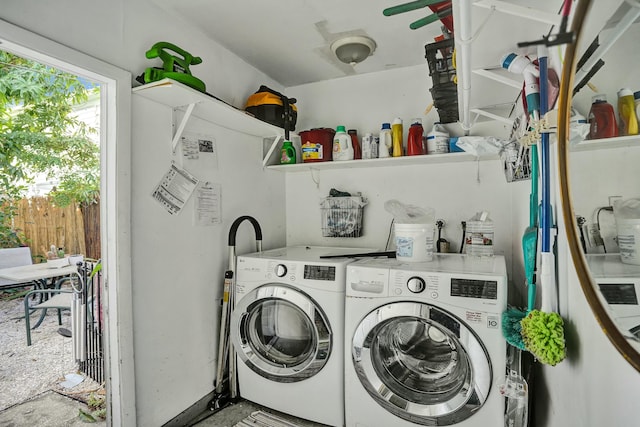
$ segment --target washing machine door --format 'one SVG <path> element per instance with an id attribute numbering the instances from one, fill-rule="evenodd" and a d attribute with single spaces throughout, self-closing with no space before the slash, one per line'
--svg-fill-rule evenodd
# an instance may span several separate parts
<path id="1" fill-rule="evenodd" d="M 313 376 L 321 370 L 329 359 L 332 347 L 332 332 L 326 316 L 317 303 L 309 296 L 300 290 L 281 284 L 265 284 L 246 295 L 238 302 L 232 314 L 230 333 L 237 353 L 246 365 L 261 376 L 279 382 L 297 382 Z"/>
<path id="2" fill-rule="evenodd" d="M 399 302 L 382 306 L 368 314 L 357 327 L 352 342 L 352 356 L 355 369 L 362 384 L 375 401 L 392 413 L 401 418 L 421 425 L 448 425 L 457 423 L 469 417 L 482 406 L 488 397 L 492 381 L 492 369 L 489 355 L 477 335 L 454 315 L 440 308 L 427 304 L 415 302 Z"/>

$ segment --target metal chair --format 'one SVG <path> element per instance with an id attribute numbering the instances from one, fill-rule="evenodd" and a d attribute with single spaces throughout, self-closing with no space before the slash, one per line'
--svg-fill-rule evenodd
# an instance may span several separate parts
<path id="1" fill-rule="evenodd" d="M 57 309 L 58 325 L 62 325 L 62 310 L 71 310 L 75 293 L 80 291 L 75 283 L 79 281 L 78 276 L 69 276 L 56 281 L 54 287 L 50 289 L 38 289 L 29 291 L 24 298 L 25 321 L 27 341 L 27 346 L 32 345 L 31 334 L 31 330 L 40 326 L 45 317 L 47 309 Z M 38 310 L 42 310 L 40 317 L 34 326 L 31 328 L 31 314 Z M 62 286 L 67 282 L 70 284 L 72 289 L 63 289 Z M 31 305 L 33 296 L 37 296 L 38 303 Z"/>

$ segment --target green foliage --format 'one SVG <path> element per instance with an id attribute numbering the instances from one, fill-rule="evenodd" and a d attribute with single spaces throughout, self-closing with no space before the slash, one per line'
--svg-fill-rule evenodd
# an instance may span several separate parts
<path id="1" fill-rule="evenodd" d="M 89 137 L 96 132 L 74 116 L 74 108 L 88 100 L 90 96 L 98 94 L 98 88 L 88 89 L 77 76 L 20 57 L 0 50 L 0 237 L 2 246 L 12 244 L 9 236 L 17 231 L 11 229 L 11 219 L 14 215 L 13 203 L 25 195 L 26 185 L 32 182 L 37 174 L 46 174 L 47 178 L 56 180 L 60 183 L 51 195 L 57 205 L 65 206 L 73 202 L 88 204 L 96 202 L 99 194 L 99 147 Z"/>

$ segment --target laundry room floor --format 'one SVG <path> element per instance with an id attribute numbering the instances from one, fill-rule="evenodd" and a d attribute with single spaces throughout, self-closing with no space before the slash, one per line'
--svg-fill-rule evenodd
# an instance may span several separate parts
<path id="1" fill-rule="evenodd" d="M 261 411 L 273 414 L 293 424 L 298 427 L 327 427 L 323 424 L 316 423 L 287 415 L 242 399 L 240 402 L 231 405 L 225 408 L 211 416 L 193 425 L 199 427 L 211 426 L 209 427 L 233 427 L 239 422 L 248 417 L 255 411 Z"/>

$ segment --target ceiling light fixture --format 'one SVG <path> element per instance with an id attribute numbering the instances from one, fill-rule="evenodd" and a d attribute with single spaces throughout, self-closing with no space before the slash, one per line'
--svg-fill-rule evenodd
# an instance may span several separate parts
<path id="1" fill-rule="evenodd" d="M 369 56 L 372 55 L 376 48 L 376 43 L 370 38 L 362 36 L 350 36 L 334 41 L 331 45 L 331 50 L 341 62 L 348 64 L 354 65 L 363 61 Z"/>

